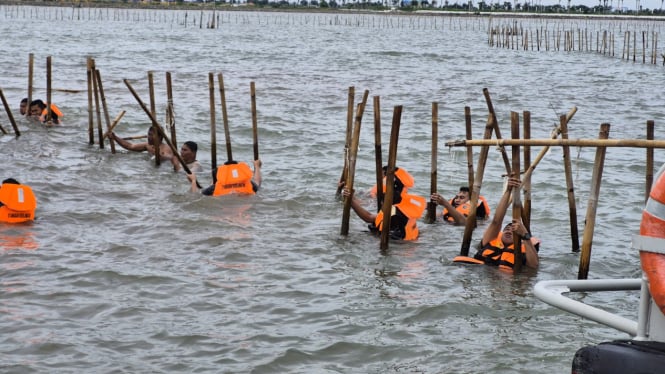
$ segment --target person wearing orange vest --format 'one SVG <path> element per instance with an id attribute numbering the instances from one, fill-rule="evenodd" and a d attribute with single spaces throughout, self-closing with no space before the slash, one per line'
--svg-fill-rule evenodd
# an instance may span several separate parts
<path id="1" fill-rule="evenodd" d="M 34 117 L 39 119 L 39 121 L 44 123 L 49 122 L 47 118 L 48 113 L 47 106 L 42 100 L 36 99 L 38 100 L 33 100 L 30 104 L 30 116 Z M 59 118 L 64 116 L 60 110 L 55 104 L 51 103 L 51 115 L 50 122 L 54 124 L 59 124 L 60 122 Z"/>
<path id="2" fill-rule="evenodd" d="M 474 257 L 474 259 L 485 264 L 497 266 L 511 270 L 514 266 L 514 234 L 518 234 L 523 239 L 521 242 L 521 250 L 523 254 L 523 265 L 532 268 L 537 268 L 539 263 L 537 248 L 539 241 L 535 240 L 520 221 L 514 220 L 506 225 L 501 229 L 503 220 L 510 202 L 511 192 L 512 188 L 519 188 L 521 184 L 520 179 L 509 178 L 507 188 L 498 204 L 493 218 L 485 231 L 481 240 L 481 247 Z"/>
<path id="3" fill-rule="evenodd" d="M 0 186 L 0 222 L 11 223 L 20 223 L 34 220 L 37 201 L 32 190 L 29 186 L 20 184 L 18 181 L 12 178 L 9 178 L 4 180 Z"/>
<path id="4" fill-rule="evenodd" d="M 412 179 L 406 170 L 397 168 L 396 167 L 395 176 L 392 213 L 390 221 L 390 230 L 389 234 L 391 239 L 402 240 L 417 240 L 419 233 L 416 221 L 420 218 L 426 206 L 425 198 L 407 193 L 405 183 L 400 179 L 405 178 L 410 185 L 413 186 Z M 378 233 L 382 232 L 383 216 L 382 210 L 376 214 L 370 212 L 363 208 L 359 200 L 353 196 L 352 192 L 345 188 L 342 191 L 343 196 L 352 198 L 351 207 L 354 211 L 361 219 L 369 224 L 368 226 L 371 232 Z"/>
<path id="5" fill-rule="evenodd" d="M 261 184 L 261 170 L 262 162 L 259 160 L 254 160 L 254 173 L 246 163 L 234 161 L 228 161 L 223 165 L 217 168 L 216 173 L 216 179 L 215 183 L 204 189 L 200 190 L 197 183 L 196 175 L 194 173 L 186 175 L 191 184 L 191 191 L 196 192 L 201 191 L 202 195 L 213 196 L 219 196 L 231 194 L 239 194 L 252 195 L 259 191 Z"/>
<path id="6" fill-rule="evenodd" d="M 471 211 L 470 198 L 470 189 L 464 186 L 460 187 L 459 191 L 454 198 L 448 201 L 443 196 L 438 193 L 433 193 L 431 196 L 431 201 L 443 206 L 442 220 L 460 225 L 466 224 L 466 219 Z M 477 219 L 487 219 L 490 214 L 490 209 L 486 200 L 483 196 L 479 196 L 476 211 L 476 215 Z"/>

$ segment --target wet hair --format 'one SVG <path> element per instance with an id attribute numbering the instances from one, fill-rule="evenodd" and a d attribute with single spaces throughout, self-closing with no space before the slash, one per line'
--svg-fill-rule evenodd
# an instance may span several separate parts
<path id="1" fill-rule="evenodd" d="M 2 184 L 8 183 L 6 184 L 20 184 L 16 179 L 12 178 L 8 178 L 4 180 L 3 179 Z"/>
<path id="2" fill-rule="evenodd" d="M 463 187 L 460 187 L 459 192 L 466 192 L 470 194 L 470 190 L 469 187 L 465 186 L 461 186 Z"/>
<path id="3" fill-rule="evenodd" d="M 188 141 L 182 144 L 186 145 L 192 152 L 196 153 L 198 149 L 198 144 L 192 141 Z"/>
<path id="4" fill-rule="evenodd" d="M 30 104 L 30 107 L 37 105 L 42 109 L 46 108 L 46 104 L 40 99 L 35 99 L 37 100 L 33 100 Z"/>
<path id="5" fill-rule="evenodd" d="M 19 102 L 22 104 L 27 104 L 28 102 L 28 98 L 26 98 L 28 97 L 24 98 Z"/>

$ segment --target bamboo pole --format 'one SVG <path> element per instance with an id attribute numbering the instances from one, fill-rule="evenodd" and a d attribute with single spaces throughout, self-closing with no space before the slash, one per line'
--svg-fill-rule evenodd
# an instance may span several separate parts
<path id="1" fill-rule="evenodd" d="M 227 155 L 227 159 L 229 162 L 234 160 L 233 159 L 230 138 L 228 118 L 226 106 L 225 89 L 223 80 L 223 76 L 220 72 L 218 75 L 218 81 L 222 111 L 224 130 L 226 145 Z"/>
<path id="2" fill-rule="evenodd" d="M 349 153 L 349 160 L 347 172 L 345 179 L 345 188 L 347 188 L 351 191 L 353 191 L 357 153 L 359 142 L 360 131 L 364 106 L 362 102 L 357 105 L 357 107 L 355 120 Z M 348 235 L 351 205 L 353 197 L 353 194 L 345 197 L 343 209 L 341 231 L 341 235 Z"/>
<path id="3" fill-rule="evenodd" d="M 259 160 L 259 156 L 258 129 L 257 121 L 256 98 L 255 83 L 253 80 L 250 84 L 251 108 L 252 118 L 253 148 L 253 152 L 254 160 Z"/>
<path id="4" fill-rule="evenodd" d="M 96 78 L 99 92 L 99 95 L 101 99 L 103 111 L 104 113 L 107 130 L 111 127 L 111 123 L 107 106 L 101 77 L 99 69 L 95 69 Z M 115 143 L 113 139 L 109 137 L 109 142 L 112 154 L 115 154 Z M 100 139 L 100 143 L 103 144 L 103 138 L 104 140 L 103 134 Z M 100 133 L 101 135 L 101 130 Z"/>
<path id="5" fill-rule="evenodd" d="M 91 57 L 87 57 L 87 79 L 88 101 L 88 125 L 89 145 L 94 145 L 94 128 L 93 105 L 93 81 L 94 61 Z"/>
<path id="6" fill-rule="evenodd" d="M 430 195 L 437 192 L 437 163 L 438 151 L 437 153 L 438 145 L 438 102 L 432 102 L 432 134 L 431 157 L 431 167 L 430 190 Z M 425 223 L 431 224 L 436 222 L 436 212 L 437 204 L 430 199 L 427 204 L 427 211 L 424 220 Z"/>
<path id="7" fill-rule="evenodd" d="M 601 146 L 596 149 L 591 188 L 587 209 L 580 262 L 579 266 L 578 279 L 587 279 L 588 275 L 594 230 L 595 226 L 596 213 L 604 164 L 606 148 Z M 599 139 L 608 139 L 610 128 L 610 124 L 602 123 L 599 135 Z"/>
<path id="8" fill-rule="evenodd" d="M 472 233 L 476 226 L 476 211 L 485 167 L 490 145 L 485 146 L 481 147 L 478 163 L 478 168 L 471 187 L 470 205 L 471 209 L 467 218 L 460 252 L 460 256 L 468 256 L 469 251 L 471 244 Z M 490 113 L 487 120 L 484 135 L 485 140 L 490 140 L 494 126 L 492 117 Z"/>
<path id="9" fill-rule="evenodd" d="M 16 137 L 20 136 L 21 134 L 19 130 L 15 120 L 11 112 L 10 107 L 3 92 L 1 88 L 0 89 L 0 99 L 1 99 L 6 112 L 12 126 L 14 130 Z M 6 130 L 2 129 L 3 134 L 7 134 Z M 29 104 L 28 102 L 28 106 L 27 110 L 29 110 Z"/>
<path id="10" fill-rule="evenodd" d="M 645 204 L 648 199 L 652 187 L 653 181 L 654 159 L 654 152 L 653 148 L 646 148 L 646 173 L 645 196 Z M 649 120 L 647 123 L 647 129 L 646 140 L 654 140 L 654 130 L 655 124 L 653 120 Z"/>
<path id="11" fill-rule="evenodd" d="M 473 186 L 474 180 L 473 152 L 473 147 L 469 145 L 466 149 L 467 162 L 468 182 L 469 187 Z M 471 141 L 472 137 L 472 133 L 471 110 L 469 106 L 465 106 L 465 123 L 466 139 Z"/>
<path id="12" fill-rule="evenodd" d="M 665 148 L 665 140 L 624 139 L 528 139 L 478 139 L 476 140 L 458 140 L 447 142 L 445 146 L 504 146 L 513 145 L 550 146 L 562 146 L 585 147 L 622 147 L 645 148 Z"/>
<path id="13" fill-rule="evenodd" d="M 154 76 L 153 71 L 148 71 L 149 101 L 150 99 L 150 112 L 152 116 L 156 118 L 156 106 L 155 102 L 154 81 Z M 160 144 L 158 137 L 154 137 L 153 142 L 153 146 L 155 149 L 155 165 L 158 166 L 161 164 L 161 158 L 159 154 Z M 177 153 L 176 149 L 173 153 Z"/>
<path id="14" fill-rule="evenodd" d="M 25 116 L 29 116 L 30 114 L 30 108 L 32 100 L 33 84 L 34 61 L 34 54 L 30 52 L 29 56 L 28 77 L 28 94 L 27 99 L 28 97 L 27 109 L 25 115 Z"/>
<path id="15" fill-rule="evenodd" d="M 52 92 L 51 88 L 52 76 L 52 60 L 51 56 L 47 56 L 46 65 L 46 92 L 47 90 L 46 97 L 47 113 L 45 121 L 48 123 L 52 121 L 52 110 L 51 106 L 52 100 Z"/>
<path id="16" fill-rule="evenodd" d="M 380 96 L 374 96 L 373 99 L 374 121 L 374 131 L 375 165 L 375 169 L 377 190 L 376 194 L 377 208 L 377 212 L 381 209 L 384 197 L 383 186 L 383 172 L 381 138 L 381 126 L 380 103 Z"/>
<path id="17" fill-rule="evenodd" d="M 567 194 L 569 207 L 569 220 L 571 232 L 571 245 L 572 252 L 579 252 L 579 239 L 576 204 L 575 199 L 574 186 L 572 174 L 572 167 L 570 154 L 570 150 L 568 146 L 563 146 L 562 152 L 563 154 L 563 160 L 567 190 Z M 567 119 L 565 115 L 560 115 L 560 129 L 563 141 L 564 140 L 568 139 L 568 134 Z"/>
<path id="18" fill-rule="evenodd" d="M 113 130 L 119 122 L 126 112 L 125 110 L 122 110 L 116 117 L 102 137 L 110 139 L 110 135 Z M 135 137 L 128 137 L 122 138 L 125 140 L 129 140 L 142 138 L 146 138 L 148 136 L 146 135 L 140 135 L 139 137 L 133 136 Z"/>
<path id="19" fill-rule="evenodd" d="M 395 190 L 394 192 L 395 169 L 397 153 L 397 146 L 401 121 L 402 106 L 394 106 L 390 140 L 389 146 L 388 163 L 386 174 L 386 193 L 382 208 L 383 218 L 381 224 L 381 231 L 380 250 L 384 251 L 388 250 L 389 244 L 391 221 L 391 215 Z"/>
<path id="20" fill-rule="evenodd" d="M 211 72 L 209 72 L 208 80 L 209 88 L 209 96 L 210 118 L 210 128 L 211 150 L 211 160 L 212 176 L 213 180 L 216 180 L 217 162 L 217 151 L 216 128 L 216 120 L 214 84 L 214 74 Z M 220 74 L 219 82 L 220 86 L 220 94 L 223 90 L 221 86 L 223 83 L 223 79 Z M 225 104 L 224 100 L 222 100 L 222 106 L 226 105 Z"/>
<path id="21" fill-rule="evenodd" d="M 497 139 L 502 139 L 495 111 L 489 94 L 489 90 L 487 88 L 483 88 L 483 94 L 486 100 L 486 102 L 492 121 L 493 125 L 493 129 L 496 135 Z M 503 147 L 500 149 L 507 175 L 511 173 L 511 169 L 507 154 Z"/>
<path id="22" fill-rule="evenodd" d="M 524 196 L 524 200 L 522 212 L 522 222 L 528 232 L 531 232 L 530 224 L 531 220 L 531 175 L 526 175 L 526 173 L 522 181 L 522 189 Z M 524 128 L 523 137 L 525 139 L 531 139 L 531 115 L 529 111 L 523 111 L 523 130 Z M 529 145 L 525 145 L 523 149 L 523 163 L 526 167 L 531 164 L 531 148 Z"/>
<path id="23" fill-rule="evenodd" d="M 521 250 L 521 237 L 515 232 L 513 232 L 514 258 L 514 266 L 513 270 L 515 275 L 516 274 L 521 271 L 523 259 L 524 256 Z M 512 219 L 516 222 L 520 222 L 522 218 L 521 199 L 521 188 L 513 188 L 512 193 Z M 511 176 L 519 179 L 520 165 L 520 145 L 511 145 L 512 157 L 512 165 L 511 170 L 515 173 Z M 520 139 L 519 120 L 519 114 L 516 112 L 511 112 L 511 139 Z"/>
<path id="24" fill-rule="evenodd" d="M 92 75 L 95 104 L 95 111 L 97 119 L 98 139 L 100 149 L 104 149 L 104 140 L 103 135 L 101 115 L 100 108 L 100 103 L 98 81 L 97 71 L 96 69 L 92 71 L 93 77 Z"/>
<path id="25" fill-rule="evenodd" d="M 337 189 L 336 196 L 339 196 L 342 188 L 342 182 L 346 182 L 346 176 L 348 173 L 348 166 L 349 152 L 352 135 L 353 125 L 354 101 L 355 93 L 355 89 L 353 85 L 348 88 L 347 116 L 347 124 L 346 129 L 344 151 L 344 164 L 340 178 L 340 182 Z"/>
<path id="26" fill-rule="evenodd" d="M 166 79 L 167 95 L 167 113 L 168 123 L 170 130 L 171 136 L 171 140 L 177 149 L 176 126 L 173 100 L 172 83 L 172 78 L 170 72 L 166 72 L 165 75 Z"/>

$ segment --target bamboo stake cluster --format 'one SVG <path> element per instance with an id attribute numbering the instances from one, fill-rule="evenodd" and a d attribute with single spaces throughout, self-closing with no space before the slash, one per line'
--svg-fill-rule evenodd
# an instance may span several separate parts
<path id="1" fill-rule="evenodd" d="M 611 57 L 617 56 L 616 47 L 619 41 L 623 40 L 620 59 L 635 62 L 640 61 L 644 64 L 657 64 L 661 56 L 665 67 L 665 53 L 661 53 L 658 46 L 659 32 L 649 24 L 636 24 L 632 27 L 646 27 L 648 30 L 624 30 L 623 26 L 613 25 L 601 25 L 587 24 L 582 27 L 575 25 L 548 24 L 540 25 L 524 25 L 512 20 L 512 23 L 488 27 L 488 43 L 491 47 L 521 50 L 580 52 L 596 53 Z"/>

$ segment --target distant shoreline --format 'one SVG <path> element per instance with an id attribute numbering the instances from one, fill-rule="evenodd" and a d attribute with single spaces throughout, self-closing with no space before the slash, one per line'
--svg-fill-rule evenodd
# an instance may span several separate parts
<path id="1" fill-rule="evenodd" d="M 91 1 L 87 2 L 75 1 L 13 0 L 0 0 L 0 6 L 6 5 L 10 6 L 63 7 L 139 9 L 172 10 L 191 10 L 242 11 L 312 13 L 335 14 L 354 14 L 395 15 L 465 17 L 512 18 L 577 19 L 639 20 L 650 20 L 665 21 L 665 16 L 646 14 L 642 15 L 608 14 L 553 13 L 503 12 L 491 12 L 452 10 L 436 10 L 429 8 L 414 10 L 382 10 L 335 8 L 301 7 L 294 6 L 284 7 L 262 7 L 251 5 L 243 5 L 235 6 L 227 4 L 221 5 L 215 5 L 208 3 L 158 3 L 154 4 L 146 3 L 130 3 Z"/>

